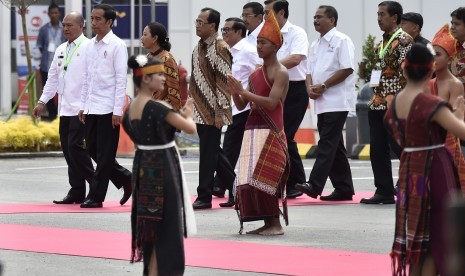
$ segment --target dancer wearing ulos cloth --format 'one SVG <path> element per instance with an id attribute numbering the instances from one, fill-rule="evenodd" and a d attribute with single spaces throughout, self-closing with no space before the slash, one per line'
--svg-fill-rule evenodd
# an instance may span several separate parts
<path id="1" fill-rule="evenodd" d="M 279 219 L 278 188 L 283 196 L 283 214 L 287 226 L 288 222 L 285 187 L 289 171 L 289 159 L 283 121 L 283 105 L 288 89 L 288 76 L 287 69 L 278 61 L 276 53 L 282 44 L 280 29 L 273 12 L 270 11 L 263 27 L 258 36 L 257 43 L 258 56 L 264 60 L 263 66 L 255 70 L 250 76 L 248 90 L 244 90 L 240 82 L 231 75 L 228 75 L 228 84 L 235 103 L 239 110 L 243 109 L 249 101 L 253 104 L 246 124 L 242 146 L 237 167 L 238 173 L 235 181 L 236 197 L 236 208 L 241 224 L 241 234 L 243 222 L 260 220 L 264 220 L 264 226 L 246 233 L 250 234 L 273 235 L 282 235 L 284 232 Z"/>
<path id="2" fill-rule="evenodd" d="M 396 208 L 396 214 L 395 237 L 391 254 L 393 265 L 393 275 L 436 275 L 447 276 L 446 264 L 447 256 L 445 233 L 445 210 L 450 199 L 458 196 L 460 187 L 454 160 L 444 144 L 447 130 L 461 138 L 465 138 L 465 125 L 463 118 L 465 108 L 463 96 L 459 97 L 455 104 L 456 111 L 462 116 L 459 120 L 451 111 L 450 104 L 435 96 L 424 93 L 434 69 L 434 58 L 432 49 L 420 44 L 414 44 L 406 56 L 406 60 L 403 67 L 404 73 L 407 78 L 407 85 L 396 97 L 387 111 L 385 121 L 392 131 L 396 141 L 403 149 L 400 160 L 399 175 L 399 189 Z"/>
<path id="3" fill-rule="evenodd" d="M 464 88 L 461 81 L 452 74 L 449 68 L 451 62 L 456 54 L 456 41 L 450 32 L 449 25 L 447 24 L 438 31 L 433 40 L 432 44 L 436 53 L 435 60 L 435 71 L 436 77 L 429 82 L 431 94 L 438 96 L 449 103 L 451 105 L 453 105 L 459 96 L 464 96 Z M 448 131 L 446 138 L 446 147 L 452 155 L 457 169 L 461 185 L 462 192 L 465 192 L 465 160 L 463 156 L 459 138 Z M 453 112 L 458 118 L 463 117 L 463 114 L 457 114 L 457 110 Z"/>
<path id="4" fill-rule="evenodd" d="M 156 59 L 149 59 L 144 55 L 129 58 L 128 64 L 134 71 L 133 78 L 134 84 L 137 88 L 137 95 L 130 105 L 124 117 L 123 126 L 126 131 L 137 147 L 133 164 L 133 204 L 131 214 L 132 238 L 132 247 L 131 262 L 144 260 L 144 275 L 184 275 L 185 264 L 183 235 L 187 236 L 196 232 L 195 219 L 186 184 L 183 178 L 182 166 L 180 162 L 180 156 L 174 142 L 174 133 L 179 129 L 191 134 L 195 133 L 196 128 L 193 119 L 193 103 L 189 99 L 179 113 L 165 102 L 152 100 L 152 92 L 156 89 L 163 89 L 165 82 L 164 67 L 161 61 Z"/>

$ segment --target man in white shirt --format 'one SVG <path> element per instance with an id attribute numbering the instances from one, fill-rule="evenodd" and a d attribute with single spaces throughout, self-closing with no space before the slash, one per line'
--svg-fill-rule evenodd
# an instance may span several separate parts
<path id="1" fill-rule="evenodd" d="M 342 132 L 348 113 L 355 110 L 355 100 L 354 53 L 355 49 L 352 40 L 346 35 L 336 30 L 338 14 L 335 8 L 331 6 L 322 5 L 317 10 L 314 17 L 315 30 L 320 33 L 320 37 L 311 44 L 308 56 L 307 91 L 311 99 L 315 100 L 315 112 L 318 117 L 318 129 L 320 137 L 318 144 L 318 153 L 311 173 L 308 182 L 295 185 L 297 189 L 314 198 L 321 194 L 328 176 L 335 190 L 329 196 L 320 196 L 320 200 L 333 201 L 351 200 L 354 193 L 351 171 L 343 141 L 343 136 Z"/>
<path id="2" fill-rule="evenodd" d="M 82 78 L 77 78 L 85 69 L 85 53 L 89 40 L 83 34 L 84 19 L 80 13 L 76 12 L 72 12 L 64 17 L 62 26 L 64 35 L 68 41 L 58 46 L 56 50 L 50 67 L 48 71 L 48 78 L 44 87 L 43 92 L 36 106 L 33 111 L 35 118 L 39 116 L 46 103 L 58 93 L 58 114 L 60 117 L 59 131 L 62 150 L 66 161 L 68 165 L 68 175 L 71 188 L 66 196 L 61 200 L 54 200 L 54 204 L 66 204 L 83 203 L 86 193 L 86 189 L 85 180 L 90 182 L 94 171 L 91 159 L 86 150 L 84 143 L 84 136 L 85 130 L 78 117 L 78 113 L 80 109 L 80 95 L 83 83 Z"/>
<path id="3" fill-rule="evenodd" d="M 277 53 L 278 60 L 288 69 L 289 79 L 289 87 L 284 106 L 284 127 L 287 140 L 291 166 L 290 172 L 286 187 L 288 198 L 294 198 L 303 194 L 295 189 L 295 184 L 305 182 L 306 177 L 302 161 L 298 151 L 297 144 L 294 139 L 296 133 L 304 117 L 309 101 L 305 85 L 308 49 L 309 45 L 307 35 L 304 29 L 292 24 L 288 21 L 289 11 L 288 7 L 289 3 L 284 0 L 265 0 L 265 15 L 273 8 L 283 37 L 283 44 Z"/>
<path id="4" fill-rule="evenodd" d="M 232 75 L 241 82 L 244 89 L 248 86 L 248 78 L 255 69 L 258 62 L 258 56 L 257 49 L 246 41 L 246 37 L 247 28 L 244 21 L 238 18 L 233 17 L 225 20 L 224 26 L 221 30 L 224 41 L 229 45 L 232 55 Z M 235 167 L 239 156 L 243 138 L 243 135 L 249 112 L 250 106 L 248 105 L 242 110 L 238 110 L 233 101 L 231 102 L 233 121 L 228 127 L 223 140 L 223 150 L 230 163 L 233 168 Z M 226 183 L 215 176 L 215 187 L 212 192 L 213 195 L 220 196 L 224 196 L 224 189 L 229 189 L 229 200 L 225 203 L 220 203 L 220 207 L 230 207 L 234 205 L 234 198 L 232 193 L 233 187 L 233 183 Z"/>
<path id="5" fill-rule="evenodd" d="M 86 69 L 82 76 L 84 80 L 81 95 L 81 104 L 79 114 L 80 121 L 85 124 L 86 133 L 85 137 L 88 152 L 97 164 L 88 195 L 81 208 L 100 208 L 105 199 L 110 175 L 115 186 L 124 189 L 124 194 L 120 202 L 122 206 L 131 196 L 131 173 L 126 169 L 118 164 L 115 158 L 119 139 L 119 134 L 126 94 L 127 70 L 128 53 L 125 43 L 112 32 L 111 27 L 116 17 L 116 12 L 114 8 L 104 3 L 93 7 L 91 18 L 92 30 L 96 35 L 89 43 L 86 53 Z"/>
<path id="6" fill-rule="evenodd" d="M 263 26 L 264 18 L 264 8 L 260 3 L 256 2 L 249 2 L 243 6 L 243 9 L 241 17 L 244 21 L 247 28 L 247 34 L 245 39 L 248 43 L 252 45 L 256 48 L 257 44 L 257 37 Z"/>

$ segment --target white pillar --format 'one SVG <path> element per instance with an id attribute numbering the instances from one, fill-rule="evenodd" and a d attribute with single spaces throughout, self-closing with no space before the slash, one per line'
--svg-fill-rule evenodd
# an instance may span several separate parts
<path id="1" fill-rule="evenodd" d="M 11 15 L 10 10 L 2 4 L 0 4 L 0 114 L 7 114 L 11 111 L 12 99 L 11 72 L 11 23 L 10 25 Z"/>
<path id="2" fill-rule="evenodd" d="M 82 7 L 83 9 L 82 1 L 70 0 L 65 0 L 65 15 L 73 11 L 77 12 L 82 13 Z"/>
<path id="3" fill-rule="evenodd" d="M 194 20 L 191 13 L 195 13 L 195 19 L 200 11 L 196 6 L 193 12 L 193 0 L 169 0 L 168 17 L 169 38 L 172 45 L 171 51 L 175 56 L 177 63 L 180 59 L 184 67 L 190 72 L 191 66 L 191 59 L 192 51 L 194 46 L 193 37 L 197 38 L 195 34 Z"/>

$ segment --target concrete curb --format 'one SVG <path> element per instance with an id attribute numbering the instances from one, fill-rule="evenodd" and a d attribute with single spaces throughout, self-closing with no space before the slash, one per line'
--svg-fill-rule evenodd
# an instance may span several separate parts
<path id="1" fill-rule="evenodd" d="M 303 159 L 307 159 L 316 158 L 317 145 L 313 144 L 305 144 L 299 143 L 297 145 L 300 157 Z"/>
<path id="2" fill-rule="evenodd" d="M 356 144 L 358 145 L 354 145 L 351 158 L 354 159 L 366 160 L 370 160 L 370 144 Z"/>

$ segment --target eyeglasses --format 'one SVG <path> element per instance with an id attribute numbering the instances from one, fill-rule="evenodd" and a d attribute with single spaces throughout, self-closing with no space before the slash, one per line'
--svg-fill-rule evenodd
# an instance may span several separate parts
<path id="1" fill-rule="evenodd" d="M 246 19 L 251 17 L 255 17 L 258 15 L 254 14 L 242 14 L 241 17 L 242 19 Z"/>
<path id="2" fill-rule="evenodd" d="M 210 24 L 212 23 L 201 21 L 203 20 L 195 20 L 194 23 L 196 27 L 201 27 L 205 24 Z"/>
<path id="3" fill-rule="evenodd" d="M 226 27 L 225 28 L 221 28 L 221 32 L 223 33 L 227 33 L 232 30 L 232 28 Z"/>

